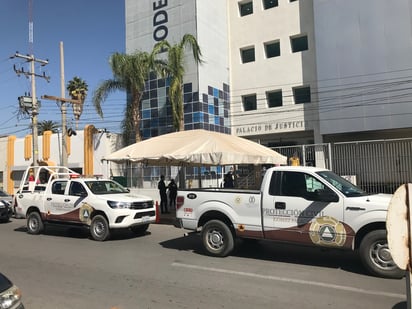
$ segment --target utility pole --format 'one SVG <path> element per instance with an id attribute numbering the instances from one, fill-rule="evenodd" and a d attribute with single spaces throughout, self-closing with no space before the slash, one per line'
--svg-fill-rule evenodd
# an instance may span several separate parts
<path id="1" fill-rule="evenodd" d="M 67 123 L 66 125 L 67 108 L 66 103 L 79 104 L 83 103 L 79 100 L 67 99 L 66 100 L 65 95 L 64 64 L 63 42 L 60 42 L 60 55 L 61 63 L 60 61 L 61 77 L 61 97 L 45 95 L 41 97 L 42 99 L 53 100 L 60 102 L 60 106 L 62 123 L 62 139 L 61 143 L 62 147 L 61 161 L 60 164 L 67 167 L 68 165 L 67 140 L 66 142 L 67 136 Z"/>
<path id="2" fill-rule="evenodd" d="M 45 75 L 46 74 L 40 75 L 35 73 L 35 63 L 39 63 L 43 66 L 48 64 L 48 60 L 44 60 L 35 58 L 33 54 L 29 55 L 22 55 L 17 52 L 9 58 L 19 58 L 24 59 L 31 64 L 30 67 L 30 72 L 27 72 L 22 69 L 17 69 L 14 64 L 14 70 L 19 77 L 22 74 L 27 77 L 31 77 L 31 82 L 32 106 L 31 110 L 32 126 L 32 132 L 33 140 L 32 138 L 33 148 L 33 166 L 37 165 L 39 161 L 38 155 L 38 120 L 37 116 L 39 112 L 38 109 L 38 103 L 36 97 L 36 92 L 35 77 L 40 77 L 46 79 L 48 82 L 51 78 Z"/>
<path id="3" fill-rule="evenodd" d="M 67 128 L 66 124 L 67 122 L 66 118 L 67 112 L 67 108 L 64 100 L 61 100 L 62 125 L 62 165 L 67 167 L 68 165 L 68 158 L 66 137 L 67 135 Z M 63 42 L 60 42 L 60 58 L 61 80 L 61 98 L 64 99 L 65 97 L 65 88 L 64 83 L 65 85 L 64 72 L 64 59 Z"/>
<path id="4" fill-rule="evenodd" d="M 40 97 L 43 99 L 52 100 L 53 100 L 60 103 L 60 108 L 62 116 L 62 150 L 61 165 L 66 166 L 68 166 L 67 144 L 66 141 L 67 136 L 66 115 L 67 109 L 65 103 L 77 104 L 81 104 L 81 101 L 79 100 L 68 99 L 63 97 L 59 97 L 47 95 L 44 95 Z"/>

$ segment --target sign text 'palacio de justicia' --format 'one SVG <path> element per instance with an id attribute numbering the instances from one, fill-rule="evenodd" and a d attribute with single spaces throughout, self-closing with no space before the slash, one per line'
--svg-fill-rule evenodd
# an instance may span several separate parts
<path id="1" fill-rule="evenodd" d="M 239 126 L 235 128 L 235 132 L 238 136 L 244 135 L 263 134 L 284 132 L 299 131 L 311 129 L 309 127 L 309 121 L 300 120 L 298 121 L 286 121 L 282 122 L 266 123 L 251 125 Z"/>

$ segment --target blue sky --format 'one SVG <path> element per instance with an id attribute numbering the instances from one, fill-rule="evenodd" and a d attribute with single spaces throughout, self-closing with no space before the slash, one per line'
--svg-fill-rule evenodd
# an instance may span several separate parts
<path id="1" fill-rule="evenodd" d="M 98 128 L 105 128 L 112 132 L 120 132 L 120 121 L 123 117 L 125 94 L 120 92 L 110 95 L 103 105 L 104 119 L 98 117 L 91 102 L 92 93 L 100 82 L 113 76 L 108 62 L 110 55 L 116 52 L 125 52 L 125 33 L 124 0 L 73 0 L 67 1 L 45 0 L 32 0 L 33 39 L 32 50 L 36 59 L 48 59 L 49 64 L 43 67 L 37 64 L 34 71 L 38 74 L 45 74 L 51 78 L 49 83 L 42 78 L 36 78 L 36 94 L 39 99 L 42 95 L 61 96 L 60 41 L 64 44 L 64 72 L 65 84 L 75 76 L 79 76 L 87 82 L 89 87 L 89 92 L 79 124 L 79 130 L 87 124 L 93 124 Z M 18 58 L 10 59 L 17 51 L 25 55 L 30 53 L 29 34 L 29 0 L 1 0 L 0 11 L 0 135 L 15 135 L 21 137 L 31 133 L 29 126 L 31 122 L 30 118 L 18 117 L 18 97 L 31 91 L 31 80 L 23 76 L 18 77 L 14 70 L 13 65 L 26 71 L 30 70 L 29 64 Z M 41 107 L 38 120 L 52 120 L 61 123 L 61 112 L 55 101 L 41 100 Z M 69 126 L 76 126 L 70 105 L 67 116 Z"/>

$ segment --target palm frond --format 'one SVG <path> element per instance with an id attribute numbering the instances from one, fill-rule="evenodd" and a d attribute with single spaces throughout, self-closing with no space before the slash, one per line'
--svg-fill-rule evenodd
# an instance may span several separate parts
<path id="1" fill-rule="evenodd" d="M 100 83 L 100 84 L 97 89 L 93 92 L 92 102 L 98 115 L 102 118 L 103 118 L 103 113 L 102 109 L 101 104 L 107 99 L 108 95 L 116 91 L 126 89 L 124 85 L 120 82 L 116 80 L 110 79 L 112 80 L 106 80 Z"/>

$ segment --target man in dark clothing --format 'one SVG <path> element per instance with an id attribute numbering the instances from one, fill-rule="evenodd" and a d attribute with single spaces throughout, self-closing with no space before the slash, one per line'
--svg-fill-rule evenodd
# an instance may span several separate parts
<path id="1" fill-rule="evenodd" d="M 224 179 L 224 188 L 233 188 L 234 186 L 234 181 L 232 171 L 230 170 L 229 172 L 225 174 Z"/>
<path id="2" fill-rule="evenodd" d="M 170 203 L 169 206 L 170 209 L 175 209 L 176 207 L 177 188 L 177 185 L 174 180 L 175 179 L 171 179 L 170 183 L 168 184 L 169 198 Z"/>
<path id="3" fill-rule="evenodd" d="M 168 213 L 167 204 L 167 199 L 166 186 L 164 180 L 164 175 L 161 175 L 160 180 L 158 183 L 158 187 L 161 201 L 160 202 L 161 213 Z"/>

